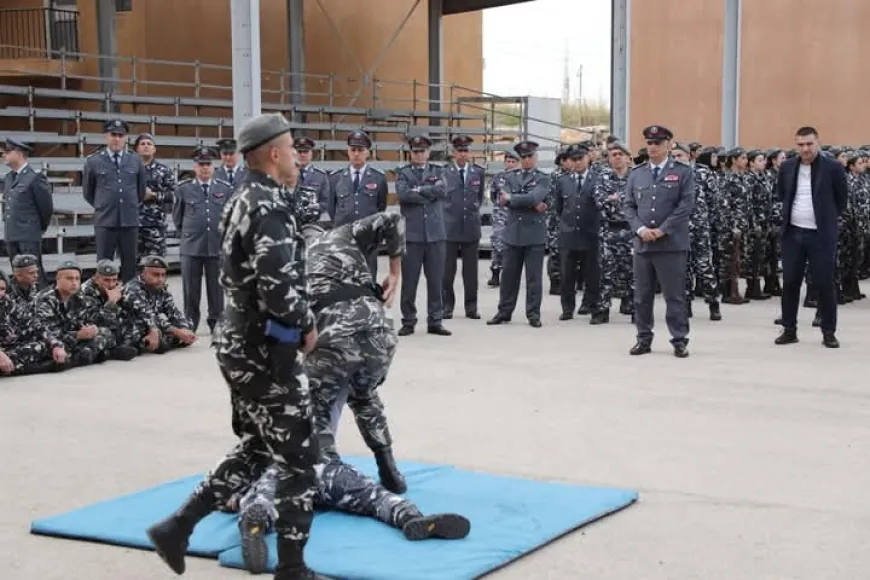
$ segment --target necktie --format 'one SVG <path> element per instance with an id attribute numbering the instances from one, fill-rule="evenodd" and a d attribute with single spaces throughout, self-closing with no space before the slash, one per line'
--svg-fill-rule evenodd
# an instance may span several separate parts
<path id="1" fill-rule="evenodd" d="M 227 169 L 228 182 L 229 180 L 230 184 L 233 184 L 234 180 L 233 174 L 233 170 L 231 169 Z"/>
<path id="2" fill-rule="evenodd" d="M 654 167 L 653 170 L 653 177 L 654 181 L 658 179 L 659 174 L 660 170 L 660 167 Z"/>
<path id="3" fill-rule="evenodd" d="M 208 198 L 208 190 L 209 184 L 207 183 L 202 183 L 202 187 L 204 195 L 204 197 Z"/>
<path id="4" fill-rule="evenodd" d="M 465 169 L 464 167 L 460 169 L 459 173 L 460 177 L 460 181 L 463 187 L 465 186 Z"/>
<path id="5" fill-rule="evenodd" d="M 353 188 L 355 193 L 359 191 L 360 185 L 360 173 L 358 170 L 354 172 L 353 184 Z"/>
<path id="6" fill-rule="evenodd" d="M 415 167 L 414 170 L 416 177 L 420 180 L 422 179 L 423 169 L 422 167 Z"/>
<path id="7" fill-rule="evenodd" d="M 116 151 L 113 155 L 113 161 L 117 168 L 120 168 L 120 154 Z"/>

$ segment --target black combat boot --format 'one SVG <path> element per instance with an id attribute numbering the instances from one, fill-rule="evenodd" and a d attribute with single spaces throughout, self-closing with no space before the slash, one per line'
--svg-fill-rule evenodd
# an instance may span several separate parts
<path id="1" fill-rule="evenodd" d="M 275 571 L 274 580 L 330 580 L 326 577 L 315 573 L 306 566 L 303 559 L 302 547 L 300 543 L 283 538 L 279 534 L 277 545 L 278 559 L 279 565 Z"/>
<path id="2" fill-rule="evenodd" d="M 713 301 L 709 303 L 709 310 L 710 314 L 709 317 L 711 321 L 721 321 L 722 318 L 719 301 Z"/>
<path id="3" fill-rule="evenodd" d="M 407 485 L 404 477 L 397 468 L 391 447 L 387 446 L 373 451 L 374 452 L 379 474 L 380 482 L 387 490 L 397 494 L 401 494 L 407 492 Z"/>
<path id="4" fill-rule="evenodd" d="M 782 289 L 779 280 L 778 276 L 774 275 L 765 278 L 764 293 L 774 296 L 778 297 L 782 296 Z"/>
<path id="5" fill-rule="evenodd" d="M 596 325 L 607 324 L 610 320 L 610 313 L 609 309 L 605 310 L 600 310 L 594 313 L 590 319 L 590 325 Z"/>
<path id="6" fill-rule="evenodd" d="M 631 302 L 628 298 L 622 298 L 620 302 L 619 313 L 623 315 L 628 315 L 632 314 L 633 306 Z"/>
<path id="7" fill-rule="evenodd" d="M 86 366 L 94 363 L 97 357 L 95 355 L 94 351 L 89 347 L 82 347 L 79 351 L 72 356 L 72 366 L 78 367 L 81 366 Z"/>
<path id="8" fill-rule="evenodd" d="M 123 345 L 110 350 L 109 357 L 114 360 L 127 361 L 131 360 L 138 355 L 138 349 L 131 346 Z"/>
<path id="9" fill-rule="evenodd" d="M 241 514 L 238 522 L 241 539 L 242 558 L 246 569 L 253 574 L 261 574 L 266 572 L 268 568 L 268 546 L 264 539 L 269 530 L 269 515 L 263 505 L 255 504 Z"/>
<path id="10" fill-rule="evenodd" d="M 401 529 L 407 540 L 412 541 L 417 541 L 432 538 L 451 540 L 464 538 L 470 533 L 470 523 L 468 519 L 458 514 L 437 514 L 428 516 L 421 516 L 409 519 L 402 524 Z"/>
<path id="11" fill-rule="evenodd" d="M 177 574 L 182 575 L 185 570 L 185 563 L 184 559 L 188 546 L 188 541 L 196 524 L 212 512 L 211 502 L 199 495 L 195 494 L 190 496 L 186 502 L 176 513 L 152 526 L 147 530 L 147 534 L 160 558 Z"/>
<path id="12" fill-rule="evenodd" d="M 487 283 L 488 287 L 498 287 L 500 284 L 500 271 L 496 270 L 492 270 L 491 279 Z"/>
<path id="13" fill-rule="evenodd" d="M 557 279 L 551 278 L 550 281 L 549 295 L 560 296 L 561 294 L 561 282 Z"/>

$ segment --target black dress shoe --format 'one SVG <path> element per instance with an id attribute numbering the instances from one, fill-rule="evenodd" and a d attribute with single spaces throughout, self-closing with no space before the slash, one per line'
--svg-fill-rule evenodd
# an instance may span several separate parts
<path id="1" fill-rule="evenodd" d="M 427 327 L 427 333 L 440 336 L 451 336 L 452 332 L 443 327 L 440 323 L 436 325 L 431 325 Z"/>
<path id="2" fill-rule="evenodd" d="M 686 358 L 690 355 L 686 345 L 681 343 L 673 345 L 674 351 L 674 356 L 678 358 Z"/>
<path id="3" fill-rule="evenodd" d="M 446 320 L 452 319 L 453 317 L 453 312 L 451 311 L 444 313 L 442 318 Z"/>
<path id="4" fill-rule="evenodd" d="M 624 298 L 620 302 L 619 313 L 623 315 L 628 315 L 632 314 L 633 308 L 631 302 Z"/>
<path id="5" fill-rule="evenodd" d="M 840 344 L 838 340 L 833 332 L 823 332 L 823 338 L 822 342 L 825 347 L 830 348 L 839 348 Z"/>
<path id="6" fill-rule="evenodd" d="M 587 315 L 591 314 L 592 310 L 589 306 L 585 305 L 581 305 L 578 310 L 576 314 L 583 315 Z"/>
<path id="7" fill-rule="evenodd" d="M 647 354 L 651 353 L 651 344 L 643 341 L 639 341 L 630 349 L 629 354 L 632 355 L 640 355 Z"/>
<path id="8" fill-rule="evenodd" d="M 593 314 L 590 320 L 590 325 L 598 325 L 605 324 L 609 323 L 610 319 L 609 314 L 610 314 L 609 310 L 602 310 Z"/>
<path id="9" fill-rule="evenodd" d="M 500 314 L 496 314 L 493 318 L 487 321 L 486 325 L 499 325 L 510 322 L 511 319 Z"/>
<path id="10" fill-rule="evenodd" d="M 812 322 L 812 326 L 817 328 L 821 327 L 821 318 L 819 314 L 817 313 L 814 317 L 813 321 Z"/>
<path id="11" fill-rule="evenodd" d="M 565 321 L 573 319 L 573 313 L 569 312 L 562 312 L 564 313 L 560 314 L 559 319 L 561 321 Z"/>
<path id="12" fill-rule="evenodd" d="M 408 336 L 414 334 L 415 330 L 413 326 L 405 325 L 403 325 L 397 333 L 399 337 Z"/>
<path id="13" fill-rule="evenodd" d="M 780 326 L 784 325 L 783 324 L 783 318 L 781 317 L 779 317 L 774 320 L 774 324 Z"/>
<path id="14" fill-rule="evenodd" d="M 481 318 L 481 316 L 478 311 L 474 311 L 470 312 L 467 312 L 465 316 L 467 318 L 476 320 Z"/>
<path id="15" fill-rule="evenodd" d="M 799 342 L 796 330 L 792 329 L 783 329 L 780 335 L 774 341 L 776 345 L 784 345 L 791 344 Z"/>
<path id="16" fill-rule="evenodd" d="M 714 301 L 714 302 L 709 303 L 709 313 L 710 311 L 709 317 L 711 321 L 721 321 L 722 319 L 721 311 L 720 306 L 718 302 Z"/>
<path id="17" fill-rule="evenodd" d="M 529 325 L 534 328 L 541 328 L 542 326 L 540 319 L 534 318 L 528 321 Z"/>

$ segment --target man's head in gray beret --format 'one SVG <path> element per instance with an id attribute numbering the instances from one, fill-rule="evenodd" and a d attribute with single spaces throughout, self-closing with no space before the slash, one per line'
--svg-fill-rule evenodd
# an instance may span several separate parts
<path id="1" fill-rule="evenodd" d="M 260 115 L 251 119 L 241 129 L 237 137 L 238 151 L 243 154 L 249 169 L 255 172 L 259 172 L 267 175 L 282 185 L 295 185 L 298 172 L 293 138 L 291 132 L 292 127 L 283 115 L 275 113 Z"/>

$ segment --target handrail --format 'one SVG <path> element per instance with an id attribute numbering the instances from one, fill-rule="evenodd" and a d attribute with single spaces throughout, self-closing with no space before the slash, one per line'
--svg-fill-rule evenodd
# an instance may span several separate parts
<path id="1" fill-rule="evenodd" d="M 17 59 L 30 52 L 36 52 L 41 58 L 58 59 L 62 50 L 75 51 L 79 49 L 78 20 L 79 14 L 77 10 L 45 7 L 35 7 L 33 8 L 10 8 L 0 9 L 0 59 Z"/>

